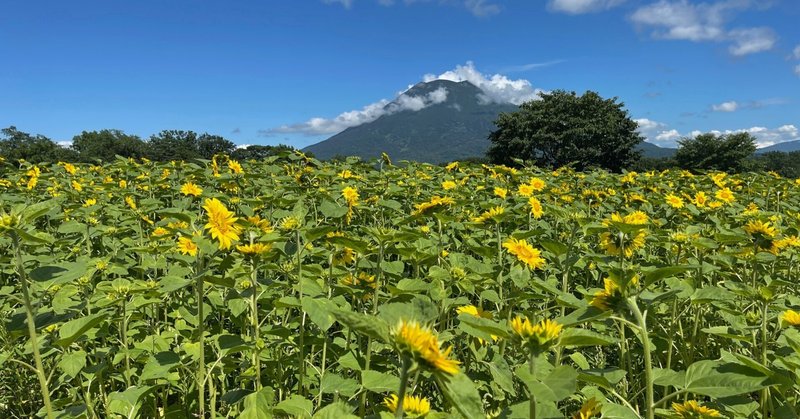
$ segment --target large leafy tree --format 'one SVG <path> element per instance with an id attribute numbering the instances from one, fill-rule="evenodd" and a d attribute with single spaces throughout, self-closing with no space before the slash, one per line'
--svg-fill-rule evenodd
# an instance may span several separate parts
<path id="1" fill-rule="evenodd" d="M 147 143 L 147 157 L 153 160 L 159 161 L 186 160 L 196 159 L 201 157 L 198 148 L 198 137 L 196 133 L 192 131 L 174 130 L 164 130 L 157 134 L 151 136 Z"/>
<path id="2" fill-rule="evenodd" d="M 574 92 L 557 90 L 550 93 L 541 94 L 541 99 L 523 103 L 517 112 L 502 113 L 495 122 L 498 129 L 490 134 L 491 145 L 487 155 L 493 163 L 513 165 L 518 158 L 545 167 L 556 167 L 570 165 L 579 170 L 596 166 L 617 172 L 635 162 L 641 157 L 637 145 L 645 139 L 637 132 L 638 125 L 629 116 L 622 103 L 615 98 L 606 100 L 591 90 L 579 96 Z"/>
<path id="3" fill-rule="evenodd" d="M 197 142 L 198 152 L 202 159 L 211 159 L 214 155 L 219 153 L 230 154 L 236 149 L 236 145 L 232 142 L 220 136 L 203 133 L 199 136 Z"/>
<path id="4" fill-rule="evenodd" d="M 80 134 L 73 137 L 72 148 L 78 152 L 82 161 L 90 161 L 100 160 L 107 162 L 112 161 L 117 155 L 127 158 L 139 158 L 145 155 L 145 144 L 138 136 L 132 135 L 128 135 L 119 130 L 111 129 L 97 131 L 84 131 Z"/>
<path id="5" fill-rule="evenodd" d="M 251 145 L 245 148 L 236 149 L 232 154 L 233 158 L 241 160 L 262 160 L 272 156 L 276 156 L 288 152 L 294 151 L 295 148 L 284 144 L 280 144 L 275 146 Z"/>
<path id="6" fill-rule="evenodd" d="M 739 172 L 747 170 L 751 167 L 750 158 L 756 150 L 755 137 L 746 132 L 720 135 L 713 133 L 705 133 L 692 138 L 684 138 L 678 141 L 679 147 L 674 158 L 680 167 L 692 170 L 716 170 L 732 172 Z"/>
<path id="7" fill-rule="evenodd" d="M 75 161 L 77 157 L 77 153 L 67 148 L 60 146 L 45 136 L 39 135 L 34 135 L 18 130 L 15 126 L 11 126 L 0 130 L 4 138 L 0 138 L 0 155 L 9 160 L 16 160 L 23 159 L 34 163 L 64 161 Z"/>

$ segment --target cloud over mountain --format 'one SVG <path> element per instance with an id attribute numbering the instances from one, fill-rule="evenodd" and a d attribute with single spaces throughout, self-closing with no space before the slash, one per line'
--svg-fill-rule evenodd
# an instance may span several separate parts
<path id="1" fill-rule="evenodd" d="M 374 103 L 365 106 L 361 109 L 344 112 L 333 118 L 314 117 L 304 122 L 285 125 L 259 131 L 259 135 L 266 136 L 290 133 L 314 136 L 335 134 L 348 128 L 374 121 L 382 116 L 405 111 L 418 111 L 430 106 L 445 102 L 448 96 L 448 89 L 440 88 L 421 96 L 410 95 L 407 90 L 401 93 L 393 100 L 382 99 Z M 512 79 L 500 74 L 484 74 L 477 70 L 472 62 L 468 62 L 464 65 L 458 65 L 455 69 L 444 72 L 438 75 L 428 74 L 423 77 L 423 81 L 446 80 L 457 82 L 468 81 L 480 89 L 479 100 L 484 103 L 512 104 L 518 105 L 526 101 L 538 99 L 543 90 L 535 88 L 527 79 Z"/>

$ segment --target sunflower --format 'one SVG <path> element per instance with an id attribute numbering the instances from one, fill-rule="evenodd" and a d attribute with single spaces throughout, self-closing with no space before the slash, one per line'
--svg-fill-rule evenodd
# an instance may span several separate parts
<path id="1" fill-rule="evenodd" d="M 673 194 L 668 194 L 665 198 L 665 202 L 670 206 L 677 209 L 685 207 L 684 206 L 684 202 L 682 198 L 677 196 Z"/>
<path id="2" fill-rule="evenodd" d="M 731 189 L 726 187 L 719 190 L 715 193 L 715 197 L 719 200 L 725 203 L 731 203 L 735 201 L 735 197 Z"/>
<path id="3" fill-rule="evenodd" d="M 357 189 L 349 186 L 343 189 L 341 193 L 346 202 L 349 207 L 352 207 L 358 205 L 359 195 Z"/>
<path id="4" fill-rule="evenodd" d="M 472 222 L 484 224 L 487 220 L 492 219 L 496 221 L 505 211 L 504 207 L 500 206 L 496 206 L 481 214 L 480 216 L 473 218 Z"/>
<path id="5" fill-rule="evenodd" d="M 243 174 L 244 172 L 242 167 L 238 161 L 234 160 L 228 160 L 227 164 L 232 173 L 237 174 Z"/>
<path id="6" fill-rule="evenodd" d="M 705 192 L 701 191 L 700 191 L 695 194 L 695 195 L 692 201 L 694 205 L 700 208 L 701 208 L 705 207 L 708 201 L 708 197 Z"/>
<path id="7" fill-rule="evenodd" d="M 421 418 L 427 415 L 430 411 L 430 402 L 425 398 L 406 394 L 403 399 L 403 405 L 402 403 L 403 413 L 411 417 Z M 392 413 L 396 412 L 398 406 L 399 398 L 395 393 L 390 396 L 385 398 L 383 403 Z"/>
<path id="8" fill-rule="evenodd" d="M 532 178 L 528 183 L 535 192 L 539 192 L 543 190 L 546 186 L 546 182 L 543 180 L 537 177 L 538 178 Z"/>
<path id="9" fill-rule="evenodd" d="M 442 372 L 447 374 L 454 375 L 459 372 L 459 366 L 460 362 L 449 358 L 452 347 L 441 350 L 441 343 L 431 329 L 425 326 L 421 326 L 418 322 L 402 320 L 391 332 L 396 348 L 402 353 L 410 355 L 421 364 L 435 372 Z"/>
<path id="10" fill-rule="evenodd" d="M 494 195 L 501 198 L 501 199 L 505 199 L 507 195 L 508 191 L 507 189 L 499 187 L 495 187 L 493 191 Z"/>
<path id="11" fill-rule="evenodd" d="M 268 252 L 273 247 L 269 244 L 261 243 L 252 243 L 254 244 L 238 245 L 237 244 L 236 249 L 241 253 L 248 256 L 258 256 Z"/>
<path id="12" fill-rule="evenodd" d="M 448 197 L 433 196 L 429 201 L 418 204 L 415 205 L 415 210 L 411 215 L 418 215 L 425 214 L 432 211 L 439 209 L 443 207 L 448 206 L 455 204 L 455 199 Z"/>
<path id="13" fill-rule="evenodd" d="M 196 256 L 198 251 L 198 247 L 190 238 L 184 237 L 178 237 L 178 243 L 177 248 L 180 253 L 185 255 Z"/>
<path id="14" fill-rule="evenodd" d="M 474 316 L 488 319 L 492 319 L 493 315 L 489 312 L 487 312 L 480 308 L 473 305 L 467 305 L 465 306 L 461 306 L 456 309 L 457 314 L 468 314 Z"/>
<path id="15" fill-rule="evenodd" d="M 681 404 L 677 403 L 672 403 L 672 408 L 679 418 L 706 418 L 721 417 L 719 411 L 700 405 L 696 400 L 690 400 Z"/>
<path id="16" fill-rule="evenodd" d="M 535 197 L 530 197 L 528 202 L 531 207 L 530 211 L 533 218 L 538 219 L 542 218 L 543 212 L 543 208 L 541 202 Z"/>
<path id="17" fill-rule="evenodd" d="M 222 202 L 215 198 L 210 199 L 206 199 L 203 207 L 207 212 L 208 222 L 205 226 L 205 229 L 209 230 L 213 239 L 218 240 L 220 249 L 230 249 L 233 240 L 239 240 L 239 236 L 240 228 L 235 224 L 238 218 L 234 217 L 234 213 L 228 210 Z"/>
<path id="18" fill-rule="evenodd" d="M 448 181 L 444 181 L 441 185 L 444 190 L 450 190 L 456 188 L 457 186 L 456 182 L 449 180 Z"/>
<path id="19" fill-rule="evenodd" d="M 800 313 L 790 309 L 783 312 L 780 317 L 780 322 L 782 327 L 800 327 Z"/>
<path id="20" fill-rule="evenodd" d="M 181 186 L 180 192 L 184 195 L 187 196 L 191 195 L 197 197 L 201 195 L 203 191 L 199 186 L 191 182 L 187 182 Z"/>
<path id="21" fill-rule="evenodd" d="M 593 397 L 584 402 L 579 411 L 572 415 L 572 419 L 589 419 L 601 413 L 601 404 Z"/>
<path id="22" fill-rule="evenodd" d="M 758 236 L 769 238 L 774 238 L 777 233 L 775 227 L 771 226 L 769 222 L 763 222 L 759 220 L 755 220 L 749 222 L 745 225 L 744 230 L 751 235 L 755 237 Z"/>
<path id="23" fill-rule="evenodd" d="M 512 238 L 501 245 L 505 248 L 513 255 L 532 269 L 540 269 L 545 266 L 545 261 L 541 256 L 541 251 L 533 247 L 525 240 L 520 240 Z"/>
<path id="24" fill-rule="evenodd" d="M 516 336 L 525 344 L 530 345 L 535 352 L 542 352 L 557 344 L 563 327 L 564 326 L 550 319 L 545 319 L 534 325 L 527 317 L 518 316 L 511 320 L 511 327 Z"/>
<path id="25" fill-rule="evenodd" d="M 530 197 L 534 192 L 534 191 L 533 187 L 529 184 L 520 184 L 518 188 L 518 194 L 521 196 L 526 197 Z"/>

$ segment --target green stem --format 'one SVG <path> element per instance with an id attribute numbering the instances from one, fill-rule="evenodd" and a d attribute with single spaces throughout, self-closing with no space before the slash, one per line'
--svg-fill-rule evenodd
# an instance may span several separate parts
<path id="1" fill-rule="evenodd" d="M 372 313 L 373 316 L 377 315 L 379 299 L 378 294 L 382 287 L 382 278 L 383 278 L 381 265 L 384 255 L 384 244 L 381 240 L 379 243 L 379 252 L 376 266 L 377 270 L 376 287 L 373 292 Z M 370 370 L 371 360 L 371 346 L 372 338 L 367 336 L 365 363 L 365 367 L 364 371 Z M 359 411 L 359 416 L 364 418 L 366 409 L 366 399 L 367 395 L 364 391 L 361 396 Z M 363 383 L 363 371 L 362 373 L 362 385 Z"/>
<path id="2" fill-rule="evenodd" d="M 653 394 L 652 362 L 650 348 L 650 344 L 646 322 L 645 318 L 638 306 L 635 297 L 630 297 L 627 301 L 628 306 L 636 319 L 639 326 L 639 333 L 642 341 L 645 370 L 646 399 L 645 412 L 647 419 L 654 419 L 654 392 Z"/>
<path id="3" fill-rule="evenodd" d="M 253 261 L 251 276 L 251 322 L 252 328 L 254 349 L 253 356 L 253 362 L 256 376 L 255 383 L 255 387 L 256 391 L 261 390 L 261 369 L 260 358 L 259 335 L 258 299 L 257 276 L 257 266 L 255 261 Z"/>
<path id="4" fill-rule="evenodd" d="M 529 419 L 536 419 L 536 407 L 535 392 L 530 388 L 529 413 Z M 531 376 L 531 379 L 536 380 L 536 354 L 532 349 L 530 352 L 529 368 L 529 372 Z"/>
<path id="5" fill-rule="evenodd" d="M 126 386 L 129 387 L 131 386 L 131 374 L 130 361 L 128 340 L 127 333 L 128 322 L 127 321 L 127 294 L 123 296 L 122 305 L 122 324 L 120 333 L 121 333 L 122 342 L 124 349 L 125 359 L 125 376 Z"/>
<path id="6" fill-rule="evenodd" d="M 50 399 L 50 393 L 44 371 L 41 355 L 39 351 L 35 322 L 29 291 L 27 278 L 22 258 L 19 236 L 13 231 L 12 235 L 18 274 L 21 283 L 23 294 L 23 300 L 26 311 L 28 330 L 35 362 L 36 372 L 39 382 L 45 408 L 48 419 L 55 418 Z"/>
<path id="7" fill-rule="evenodd" d="M 199 356 L 199 360 L 196 377 L 198 393 L 198 414 L 200 418 L 205 418 L 205 390 L 206 373 L 204 341 L 204 308 L 203 304 L 204 294 L 204 285 L 203 278 L 199 271 L 196 274 L 195 283 L 197 303 L 198 323 L 197 329 L 198 333 Z"/>
<path id="8" fill-rule="evenodd" d="M 403 405 L 406 392 L 408 377 L 408 371 L 411 363 L 410 358 L 406 355 L 401 355 L 402 361 L 400 376 L 400 381 L 398 393 L 398 400 L 395 412 L 395 418 L 399 419 L 403 418 L 404 411 L 404 407 Z"/>
<path id="9" fill-rule="evenodd" d="M 299 228 L 295 230 L 295 237 L 297 249 L 297 279 L 298 283 L 299 299 L 301 306 L 301 318 L 299 334 L 299 349 L 298 353 L 299 361 L 299 390 L 301 395 L 305 396 L 304 375 L 305 377 L 305 356 L 304 352 L 305 334 L 305 324 L 306 312 L 302 309 L 303 295 L 302 262 L 302 257 L 301 253 L 302 249 L 301 236 Z"/>

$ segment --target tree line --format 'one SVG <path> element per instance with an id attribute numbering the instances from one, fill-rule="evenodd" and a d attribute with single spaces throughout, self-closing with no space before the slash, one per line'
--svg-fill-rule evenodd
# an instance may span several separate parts
<path id="1" fill-rule="evenodd" d="M 112 161 L 118 156 L 125 158 L 145 158 L 155 161 L 210 159 L 216 154 L 225 153 L 238 160 L 262 159 L 288 151 L 294 151 L 293 147 L 286 145 L 266 146 L 254 144 L 240 149 L 231 141 L 221 136 L 204 133 L 200 134 L 192 131 L 174 130 L 165 130 L 151 136 L 146 141 L 135 135 L 130 135 L 115 129 L 109 129 L 97 131 L 84 131 L 73 137 L 71 145 L 61 146 L 43 135 L 26 133 L 12 126 L 0 130 L 0 155 L 9 160 L 24 160 L 35 163 L 61 161 L 95 163 Z"/>
<path id="2" fill-rule="evenodd" d="M 486 159 L 491 163 L 515 166 L 530 165 L 552 168 L 570 166 L 577 170 L 600 168 L 616 172 L 624 170 L 648 171 L 679 168 L 698 172 L 714 170 L 730 172 L 773 171 L 785 177 L 800 177 L 800 152 L 772 152 L 756 155 L 756 138 L 748 132 L 723 134 L 706 133 L 692 137 L 685 137 L 678 141 L 679 147 L 673 156 L 660 158 L 643 157 L 639 146 L 645 139 L 638 131 L 638 126 L 617 98 L 605 99 L 595 92 L 588 91 L 581 95 L 561 90 L 541 94 L 541 99 L 523 103 L 517 111 L 501 114 L 495 122 L 497 129 L 488 136 L 491 143 Z"/>

